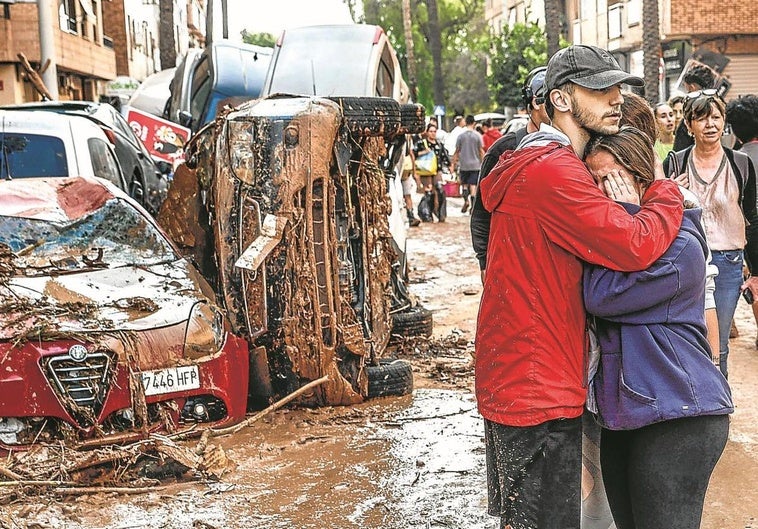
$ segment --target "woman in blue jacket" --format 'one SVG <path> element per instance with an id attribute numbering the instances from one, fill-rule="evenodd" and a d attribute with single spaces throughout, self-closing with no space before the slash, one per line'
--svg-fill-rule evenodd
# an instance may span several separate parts
<path id="1" fill-rule="evenodd" d="M 594 316 L 600 355 L 597 369 L 591 382 L 588 401 L 601 425 L 601 470 L 611 510 L 618 529 L 699 529 L 705 495 L 710 476 L 726 444 L 733 405 L 728 384 L 711 359 L 704 318 L 705 272 L 708 250 L 698 208 L 686 209 L 678 236 L 663 256 L 645 271 L 624 273 L 587 265 L 584 278 L 584 295 L 587 311 Z M 585 162 L 601 188 L 614 199 L 637 204 L 654 178 L 655 156 L 648 139 L 636 128 L 622 127 L 618 134 L 596 138 L 587 146 Z M 605 177 L 614 172 L 625 174 L 634 185 L 626 194 L 606 183 Z M 638 211 L 639 205 L 623 203 L 630 212 Z"/>

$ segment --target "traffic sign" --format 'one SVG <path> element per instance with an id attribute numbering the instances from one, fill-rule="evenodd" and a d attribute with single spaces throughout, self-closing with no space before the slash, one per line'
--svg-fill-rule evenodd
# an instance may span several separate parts
<path id="1" fill-rule="evenodd" d="M 444 116 L 446 112 L 445 107 L 444 105 L 435 105 L 434 108 L 433 114 L 439 116 Z"/>

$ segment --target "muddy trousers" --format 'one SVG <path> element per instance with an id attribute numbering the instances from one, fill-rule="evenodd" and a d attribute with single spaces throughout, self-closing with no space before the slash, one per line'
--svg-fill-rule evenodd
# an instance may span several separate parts
<path id="1" fill-rule="evenodd" d="M 437 218 L 439 222 L 444 222 L 446 218 L 447 214 L 447 199 L 442 182 L 436 182 L 434 186 L 435 199 L 434 206 L 434 213 Z"/>
<path id="2" fill-rule="evenodd" d="M 711 474 L 725 447 L 729 429 L 729 415 L 716 415 L 669 420 L 634 430 L 622 431 L 602 430 L 600 448 L 601 469 L 609 503 L 617 529 L 699 529 L 706 491 Z"/>

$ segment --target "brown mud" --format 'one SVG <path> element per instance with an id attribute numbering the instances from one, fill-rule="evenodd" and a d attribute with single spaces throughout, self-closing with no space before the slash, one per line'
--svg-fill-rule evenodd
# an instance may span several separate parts
<path id="1" fill-rule="evenodd" d="M 33 486 L 12 498 L 0 490 L 5 500 L 0 506 L 0 527 L 88 529 L 189 528 L 207 529 L 222 528 L 337 528 L 396 529 L 413 528 L 496 529 L 496 520 L 486 515 L 486 491 L 481 418 L 476 413 L 471 362 L 476 315 L 481 289 L 478 270 L 470 244 L 467 216 L 459 215 L 461 199 L 449 199 L 447 223 L 423 224 L 411 231 L 409 242 L 412 290 L 435 315 L 435 338 L 427 342 L 405 343 L 397 355 L 412 359 L 416 389 L 412 396 L 371 400 L 354 406 L 278 410 L 234 435 L 215 439 L 235 466 L 218 479 L 186 482 L 163 480 L 163 488 L 140 494 L 41 495 Z M 728 446 L 713 475 L 705 507 L 702 529 L 758 529 L 758 351 L 755 347 L 756 327 L 747 305 L 741 300 L 736 319 L 741 335 L 732 341 L 730 379 L 736 404 Z"/>

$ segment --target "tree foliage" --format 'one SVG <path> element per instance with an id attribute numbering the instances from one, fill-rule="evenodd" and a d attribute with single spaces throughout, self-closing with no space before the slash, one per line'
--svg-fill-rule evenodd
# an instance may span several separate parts
<path id="1" fill-rule="evenodd" d="M 443 101 L 435 101 L 433 96 L 434 68 L 430 47 L 431 38 L 427 2 L 420 0 L 411 0 L 412 29 L 418 86 L 418 101 L 430 111 L 436 102 L 446 105 L 448 115 L 477 112 L 491 110 L 492 102 L 487 89 L 486 74 L 486 57 L 489 45 L 489 38 L 483 18 L 484 0 L 437 0 L 439 29 L 441 46 L 441 73 L 444 80 Z M 397 53 L 404 73 L 407 77 L 407 58 L 403 24 L 401 2 L 394 0 L 362 0 L 363 16 L 358 22 L 379 25 L 384 29 Z"/>
<path id="2" fill-rule="evenodd" d="M 276 37 L 269 33 L 264 32 L 260 33 L 250 33 L 246 30 L 241 31 L 242 40 L 244 43 L 266 47 L 274 47 L 276 41 Z"/>
<path id="3" fill-rule="evenodd" d="M 547 41 L 543 30 L 535 23 L 517 23 L 512 28 L 504 27 L 499 37 L 493 38 L 493 48 L 491 58 L 491 75 L 489 79 L 490 88 L 498 105 L 502 107 L 521 107 L 521 87 L 528 73 L 536 67 L 546 65 L 548 57 L 547 52 Z"/>

